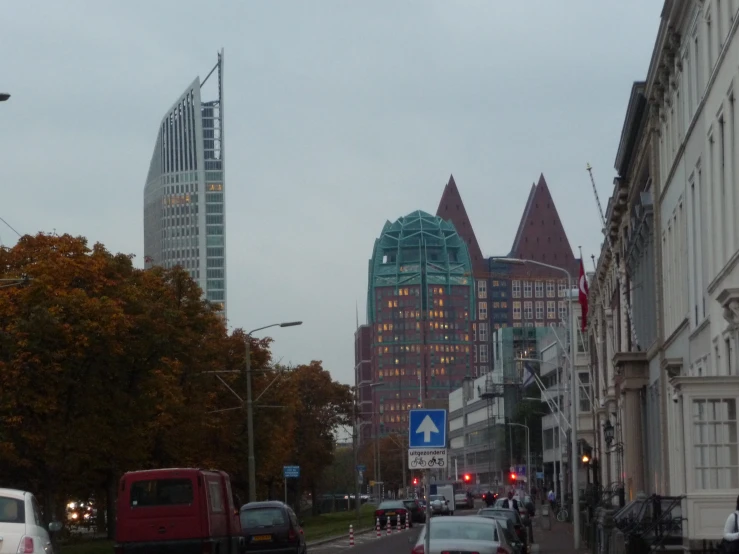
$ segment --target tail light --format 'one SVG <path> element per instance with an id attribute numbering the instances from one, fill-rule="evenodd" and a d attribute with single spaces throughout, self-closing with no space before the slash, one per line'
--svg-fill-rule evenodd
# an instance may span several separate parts
<path id="1" fill-rule="evenodd" d="M 375 516 L 378 517 L 384 515 L 384 510 L 376 510 L 375 512 Z"/>
<path id="2" fill-rule="evenodd" d="M 424 545 L 422 544 L 415 546 L 412 551 L 412 554 L 424 554 Z"/>
<path id="3" fill-rule="evenodd" d="M 508 553 L 503 547 L 499 546 L 496 550 L 496 554 L 508 554 Z"/>
<path id="4" fill-rule="evenodd" d="M 288 532 L 288 542 L 297 542 L 298 540 L 298 536 L 293 528 L 290 528 Z"/>
<path id="5" fill-rule="evenodd" d="M 33 554 L 34 550 L 34 541 L 32 537 L 28 536 L 24 536 L 21 541 L 19 545 L 17 550 L 17 554 Z"/>

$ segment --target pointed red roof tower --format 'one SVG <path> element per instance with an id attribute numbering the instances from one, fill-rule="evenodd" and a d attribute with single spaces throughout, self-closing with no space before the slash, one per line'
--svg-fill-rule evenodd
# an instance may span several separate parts
<path id="1" fill-rule="evenodd" d="M 529 259 L 569 269 L 576 267 L 576 260 L 543 174 L 541 174 L 538 183 L 532 186 L 516 236 L 509 256 L 514 258 Z"/>
<path id="2" fill-rule="evenodd" d="M 483 257 L 481 250 L 454 179 L 452 174 L 445 187 L 437 210 L 436 215 L 447 221 L 451 221 L 457 232 L 467 244 L 474 272 L 484 272 L 487 270 L 486 261 Z"/>

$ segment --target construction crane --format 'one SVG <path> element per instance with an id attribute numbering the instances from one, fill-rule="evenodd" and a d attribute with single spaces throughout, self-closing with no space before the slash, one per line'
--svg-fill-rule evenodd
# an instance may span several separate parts
<path id="1" fill-rule="evenodd" d="M 588 171 L 593 191 L 603 228 L 603 232 L 605 236 L 612 260 L 616 260 L 616 253 L 614 247 L 607 229 L 607 224 L 595 183 L 592 171 L 592 167 L 588 162 L 585 169 Z M 621 290 L 621 297 L 622 304 L 626 307 L 631 336 L 635 347 L 639 351 L 639 343 L 635 328 L 632 307 L 626 293 L 626 287 L 619 287 Z M 617 272 L 619 268 L 615 268 Z"/>

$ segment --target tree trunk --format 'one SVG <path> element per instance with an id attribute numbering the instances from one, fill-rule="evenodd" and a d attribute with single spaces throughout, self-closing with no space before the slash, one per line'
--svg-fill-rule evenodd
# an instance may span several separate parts
<path id="1" fill-rule="evenodd" d="M 96 531 L 98 534 L 103 533 L 107 533 L 106 517 L 107 509 L 107 504 L 104 510 L 103 502 L 105 502 L 107 497 L 107 492 L 105 487 L 103 484 L 96 492 L 95 498 L 96 498 L 95 506 L 97 511 L 96 514 Z"/>
<path id="2" fill-rule="evenodd" d="M 105 496 L 106 500 L 107 536 L 108 540 L 114 540 L 116 528 L 116 497 L 118 481 L 112 472 L 108 474 L 106 485 L 106 492 Z"/>

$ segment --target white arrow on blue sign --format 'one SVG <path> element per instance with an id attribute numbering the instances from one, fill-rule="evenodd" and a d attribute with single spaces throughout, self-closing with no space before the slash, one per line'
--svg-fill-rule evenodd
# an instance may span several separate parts
<path id="1" fill-rule="evenodd" d="M 409 448 L 441 448 L 446 447 L 447 437 L 447 411 L 440 409 L 418 409 L 409 411 Z"/>

